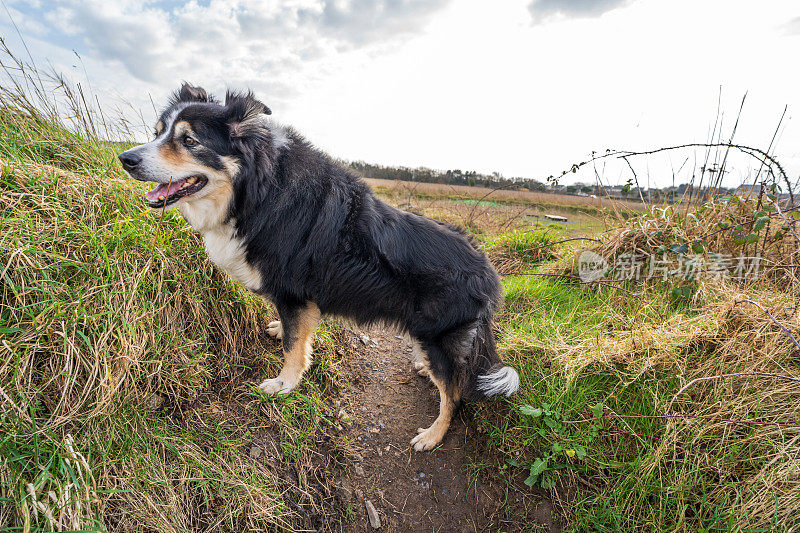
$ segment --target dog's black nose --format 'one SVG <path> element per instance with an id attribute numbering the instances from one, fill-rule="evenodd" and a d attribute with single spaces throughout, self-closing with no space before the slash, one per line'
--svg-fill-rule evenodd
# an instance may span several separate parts
<path id="1" fill-rule="evenodd" d="M 118 157 L 122 164 L 124 169 L 129 170 L 133 169 L 141 163 L 142 157 L 130 151 L 125 152 L 121 153 Z"/>

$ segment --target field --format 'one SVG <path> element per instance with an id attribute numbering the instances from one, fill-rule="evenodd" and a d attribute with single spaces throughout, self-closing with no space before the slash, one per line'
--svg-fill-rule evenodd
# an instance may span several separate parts
<path id="1" fill-rule="evenodd" d="M 490 189 L 485 187 L 439 184 L 396 180 L 370 179 L 365 180 L 374 189 L 388 196 L 411 195 L 419 198 L 432 197 L 444 197 L 479 199 L 485 197 L 494 202 L 502 202 L 516 204 L 525 204 L 545 208 L 563 209 L 571 212 L 578 208 L 584 208 L 592 212 L 591 206 L 599 209 L 615 209 L 642 210 L 643 205 L 637 202 L 604 198 L 593 198 L 586 196 L 546 193 L 521 190 Z"/>
<path id="2" fill-rule="evenodd" d="M 324 320 L 314 344 L 315 361 L 302 386 L 285 398 L 266 398 L 253 386 L 280 368 L 280 346 L 264 331 L 275 310 L 217 271 L 206 258 L 201 241 L 176 212 L 147 212 L 141 199 L 143 187 L 125 178 L 114 157 L 121 146 L 100 141 L 89 128 L 70 128 L 12 86 L 0 92 L 0 394 L 0 531 L 368 531 L 365 499 L 375 505 L 384 531 L 800 531 L 800 359 L 797 266 L 800 246 L 794 209 L 774 204 L 768 195 L 700 205 L 648 206 L 540 194 L 373 181 L 369 184 L 387 201 L 406 210 L 461 225 L 476 237 L 503 276 L 505 303 L 496 325 L 503 358 L 519 370 L 523 387 L 513 398 L 464 406 L 442 446 L 431 453 L 414 453 L 407 445 L 416 427 L 430 424 L 437 402 L 434 389 L 410 370 L 408 346 L 390 332 Z M 741 253 L 763 257 L 758 279 L 692 275 L 682 271 L 636 281 L 607 277 L 581 284 L 577 255 L 587 248 L 610 260 L 630 254 L 665 255 L 672 261 Z M 565 223 L 550 222 L 543 214 L 565 215 Z"/>
<path id="3" fill-rule="evenodd" d="M 516 190 L 493 189 L 477 187 L 377 179 L 364 179 L 380 195 L 401 206 L 411 205 L 415 201 L 440 201 L 440 207 L 445 208 L 446 202 L 470 206 L 468 210 L 461 210 L 457 215 L 461 224 L 472 228 L 478 234 L 493 229 L 499 224 L 509 227 L 521 216 L 547 223 L 546 214 L 568 217 L 567 225 L 571 227 L 578 223 L 601 224 L 607 213 L 612 212 L 621 217 L 644 210 L 644 205 L 637 202 L 609 199 Z M 481 221 L 471 219 L 481 216 Z M 487 207 L 496 209 L 491 210 L 481 209 Z"/>

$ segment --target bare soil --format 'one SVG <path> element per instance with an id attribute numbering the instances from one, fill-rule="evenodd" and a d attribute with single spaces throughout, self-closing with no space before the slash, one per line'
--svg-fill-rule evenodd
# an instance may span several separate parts
<path id="1" fill-rule="evenodd" d="M 408 444 L 419 428 L 428 427 L 438 415 L 438 393 L 429 379 L 418 375 L 411 367 L 411 345 L 389 332 L 376 329 L 363 332 L 347 333 L 337 338 L 343 358 L 344 385 L 324 400 L 338 412 L 338 419 L 321 433 L 297 461 L 289 461 L 281 449 L 281 432 L 295 430 L 275 406 L 252 395 L 251 388 L 271 372 L 255 357 L 244 356 L 256 365 L 234 365 L 217 377 L 214 386 L 178 416 L 191 426 L 226 431 L 240 441 L 241 461 L 256 461 L 268 470 L 291 514 L 285 518 L 287 531 L 347 532 L 409 532 L 560 531 L 549 495 L 525 486 L 522 468 L 512 479 L 500 472 L 505 459 L 487 445 L 487 436 L 479 430 L 468 408 L 458 411 L 442 444 L 431 452 L 416 452 Z M 382 525 L 378 528 L 371 527 L 364 504 L 368 499 L 374 505 Z M 313 370 L 305 379 L 316 379 Z M 198 532 L 206 529 L 198 523 Z"/>
<path id="2" fill-rule="evenodd" d="M 408 444 L 418 429 L 429 426 L 438 414 L 438 393 L 428 378 L 420 376 L 411 369 L 411 346 L 402 339 L 382 330 L 366 331 L 367 338 L 354 340 L 360 347 L 350 352 L 347 371 L 351 374 L 345 389 L 340 392 L 344 419 L 351 418 L 349 428 L 356 457 L 333 482 L 337 505 L 346 509 L 349 505 L 351 520 L 341 524 L 343 531 L 375 531 L 369 523 L 363 500 L 370 500 L 379 512 L 381 523 L 380 531 L 472 532 L 493 531 L 557 531 L 550 502 L 545 493 L 531 491 L 518 480 L 503 480 L 496 469 L 481 470 L 470 467 L 473 461 L 488 464 L 502 463 L 502 459 L 493 455 L 486 445 L 486 439 L 463 409 L 457 414 L 441 446 L 430 452 L 415 452 Z"/>

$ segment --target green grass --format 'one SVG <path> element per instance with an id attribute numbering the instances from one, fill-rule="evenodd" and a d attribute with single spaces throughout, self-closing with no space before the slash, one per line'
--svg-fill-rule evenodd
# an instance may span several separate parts
<path id="1" fill-rule="evenodd" d="M 672 300 L 668 286 L 656 283 L 633 294 L 607 289 L 593 290 L 551 277 L 513 276 L 503 278 L 507 304 L 499 317 L 503 358 L 520 370 L 521 392 L 510 399 L 475 408 L 476 418 L 488 433 L 490 445 L 507 454 L 509 463 L 500 470 L 527 476 L 532 486 L 558 491 L 566 502 L 562 517 L 569 531 L 791 531 L 800 525 L 796 518 L 786 521 L 785 506 L 795 505 L 796 497 L 783 489 L 774 493 L 772 507 L 754 513 L 754 498 L 772 489 L 773 479 L 761 477 L 756 483 L 743 481 L 778 466 L 786 451 L 781 447 L 796 436 L 791 430 L 778 436 L 763 428 L 734 426 L 699 420 L 668 421 L 660 418 L 671 398 L 695 369 L 716 358 L 730 357 L 715 343 L 681 345 L 680 339 L 659 339 L 665 324 L 704 319 L 703 309 Z M 701 414 L 723 417 L 759 419 L 774 407 L 768 394 L 747 387 L 734 394 L 719 389 L 695 400 Z M 616 356 L 598 349 L 609 339 L 618 340 L 642 331 L 655 331 L 653 342 Z M 746 403 L 749 415 L 734 414 Z M 727 361 L 733 372 L 741 361 Z M 658 353 L 671 350 L 672 358 L 663 358 Z M 739 397 L 746 389 L 748 398 Z"/>
<path id="2" fill-rule="evenodd" d="M 484 200 L 466 199 L 459 200 L 453 200 L 454 203 L 456 203 L 474 206 L 475 205 L 482 207 L 499 207 L 503 204 L 497 202 Z"/>
<path id="3" fill-rule="evenodd" d="M 545 259 L 549 259 L 553 257 L 551 250 L 545 246 L 560 239 L 562 234 L 562 227 L 549 226 L 525 231 L 516 230 L 498 235 L 489 236 L 484 239 L 484 246 L 488 249 L 495 247 L 506 249 L 511 254 L 529 266 L 533 266 Z"/>

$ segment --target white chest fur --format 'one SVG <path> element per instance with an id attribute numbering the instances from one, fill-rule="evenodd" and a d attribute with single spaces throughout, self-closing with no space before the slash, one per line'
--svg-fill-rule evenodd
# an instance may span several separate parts
<path id="1" fill-rule="evenodd" d="M 246 261 L 245 251 L 242 241 L 235 236 L 234 227 L 230 224 L 222 224 L 211 230 L 203 232 L 205 246 L 210 259 L 217 266 L 249 289 L 257 290 L 261 288 L 262 283 L 261 274 Z"/>

